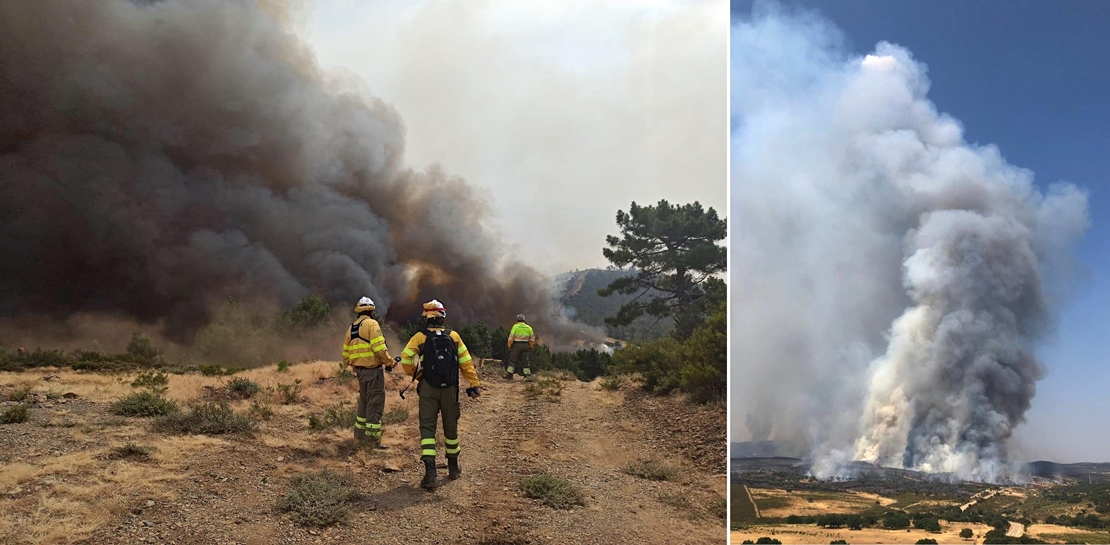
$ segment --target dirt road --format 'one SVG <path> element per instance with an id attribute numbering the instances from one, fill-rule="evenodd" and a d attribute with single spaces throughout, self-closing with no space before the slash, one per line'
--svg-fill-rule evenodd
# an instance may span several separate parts
<path id="1" fill-rule="evenodd" d="M 760 514 L 758 506 L 751 494 L 750 490 L 747 485 L 743 485 L 746 494 L 753 507 L 756 519 L 760 518 Z"/>
<path id="2" fill-rule="evenodd" d="M 404 407 L 410 412 L 404 423 L 384 427 L 387 451 L 367 452 L 355 449 L 349 430 L 313 434 L 305 418 L 342 399 L 353 400 L 354 383 L 331 379 L 335 365 L 322 362 L 295 366 L 284 376 L 270 368 L 241 374 L 266 386 L 303 378 L 305 403 L 273 406 L 275 415 L 251 438 L 153 435 L 146 419 L 111 417 L 108 403 L 127 389 L 125 380 L 80 384 L 97 376 L 63 372 L 53 385 L 82 394 L 64 406 L 42 403 L 33 408 L 31 421 L 0 428 L 0 501 L 0 543 L 139 542 L 194 544 L 322 543 L 372 540 L 376 543 L 528 544 L 565 543 L 721 543 L 726 537 L 724 518 L 725 476 L 688 457 L 661 436 L 677 409 L 648 410 L 621 392 L 602 391 L 596 383 L 565 381 L 560 395 L 527 396 L 523 382 L 506 383 L 487 375 L 484 395 L 478 400 L 463 399 L 460 426 L 462 478 L 429 493 L 417 488 L 421 476 L 415 395 L 402 402 L 396 393 L 406 380 L 396 375 L 388 380 L 387 410 Z M 351 472 L 366 497 L 353 505 L 354 516 L 344 525 L 312 530 L 297 526 L 275 507 L 290 476 L 319 467 Z M 586 506 L 557 511 L 521 494 L 521 479 L 540 472 L 566 479 L 584 491 Z M 624 470 L 632 460 L 649 457 L 680 469 L 677 478 L 659 483 L 628 475 Z M 107 452 L 127 441 L 152 446 L 157 452 L 147 461 L 108 460 Z M 171 377 L 171 393 L 184 400 L 219 379 L 192 375 Z M 0 385 L 30 379 L 0 373 Z M 249 402 L 235 404 L 236 411 L 246 412 Z M 719 452 L 724 460 L 723 433 Z"/>

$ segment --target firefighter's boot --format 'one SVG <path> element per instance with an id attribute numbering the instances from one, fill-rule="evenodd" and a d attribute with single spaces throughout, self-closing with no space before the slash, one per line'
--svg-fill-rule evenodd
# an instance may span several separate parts
<path id="1" fill-rule="evenodd" d="M 449 473 L 448 474 L 448 479 L 453 480 L 458 479 L 461 475 L 461 468 L 459 467 L 458 458 L 448 458 L 447 461 Z"/>
<path id="2" fill-rule="evenodd" d="M 424 460 L 425 470 L 425 474 L 420 484 L 421 487 L 429 490 L 434 488 L 437 478 L 436 468 L 434 459 L 426 458 Z"/>

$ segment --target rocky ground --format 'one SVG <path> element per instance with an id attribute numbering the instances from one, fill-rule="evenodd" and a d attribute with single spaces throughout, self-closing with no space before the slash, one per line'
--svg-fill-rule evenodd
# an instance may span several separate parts
<path id="1" fill-rule="evenodd" d="M 388 378 L 387 409 L 406 408 L 409 416 L 401 423 L 386 426 L 384 452 L 358 449 L 349 430 L 310 431 L 306 418 L 342 400 L 355 401 L 356 382 L 336 379 L 334 362 L 295 365 L 283 374 L 272 367 L 238 374 L 266 388 L 254 399 L 233 402 L 236 412 L 247 414 L 252 403 L 260 400 L 275 413 L 250 436 L 174 436 L 151 431 L 150 419 L 113 416 L 110 402 L 133 391 L 130 377 L 57 371 L 0 373 L 0 400 L 22 390 L 32 408 L 28 422 L 0 425 L 0 543 L 144 543 L 203 544 L 322 543 L 369 539 L 376 543 L 528 544 L 565 543 L 720 543 L 725 541 L 725 408 L 693 408 L 675 396 L 648 398 L 627 384 L 612 392 L 593 384 L 564 379 L 537 396 L 520 380 L 510 383 L 495 377 L 496 367 L 483 374 L 484 395 L 478 400 L 463 399 L 460 425 L 463 477 L 427 493 L 416 486 L 421 478 L 415 392 L 402 401 L 396 393 L 408 380 L 398 375 Z M 346 522 L 326 528 L 301 527 L 276 507 L 293 475 L 324 468 L 348 474 L 363 496 L 351 504 L 352 515 Z M 585 505 L 564 511 L 523 496 L 521 480 L 540 472 L 566 479 L 584 492 Z M 227 378 L 171 375 L 167 395 L 182 403 L 208 395 Z M 628 474 L 626 467 L 636 461 L 655 461 L 676 469 L 674 478 L 657 482 Z M 128 443 L 153 448 L 148 458 L 113 459 L 112 450 Z M 301 401 L 284 405 L 276 387 L 301 379 Z"/>

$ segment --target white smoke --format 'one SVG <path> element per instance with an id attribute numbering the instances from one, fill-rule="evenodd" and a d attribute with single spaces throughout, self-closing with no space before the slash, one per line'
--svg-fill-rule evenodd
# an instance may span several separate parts
<path id="1" fill-rule="evenodd" d="M 1007 442 L 1029 407 L 1044 369 L 1034 356 L 1035 345 L 1051 332 L 1059 287 L 1066 285 L 1070 248 L 1088 227 L 1086 194 L 1074 186 L 1060 183 L 1041 192 L 1029 171 L 1008 164 L 996 147 L 969 144 L 958 121 L 939 112 L 928 99 L 926 69 L 905 48 L 882 42 L 864 58 L 847 53 L 841 33 L 813 13 L 786 13 L 771 4 L 757 4 L 752 14 L 735 22 L 732 31 L 732 273 L 733 405 L 735 435 L 804 445 L 817 477 L 843 476 L 845 463 L 854 459 L 985 481 L 1004 479 L 1008 466 Z"/>

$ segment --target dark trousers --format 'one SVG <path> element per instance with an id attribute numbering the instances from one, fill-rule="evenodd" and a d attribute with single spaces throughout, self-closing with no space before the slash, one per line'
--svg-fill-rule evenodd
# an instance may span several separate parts
<path id="1" fill-rule="evenodd" d="M 359 384 L 359 399 L 355 426 L 356 430 L 365 430 L 365 434 L 368 438 L 377 439 L 381 437 L 381 421 L 383 413 L 385 400 L 384 383 L 384 372 L 381 366 L 375 368 L 355 367 L 357 377 Z"/>
<path id="2" fill-rule="evenodd" d="M 529 356 L 531 349 L 527 342 L 514 342 L 509 353 L 509 362 L 505 372 L 512 375 L 519 367 L 521 375 L 526 376 L 530 375 L 529 361 Z"/>
<path id="3" fill-rule="evenodd" d="M 458 398 L 459 386 L 455 385 L 439 388 L 428 385 L 423 381 L 419 381 L 417 391 L 419 398 L 419 418 L 421 438 L 421 458 L 426 459 L 434 459 L 436 455 L 436 438 L 437 420 L 441 415 L 445 444 L 445 454 L 448 459 L 457 458 L 460 450 L 457 425 L 460 415 L 460 406 Z"/>

